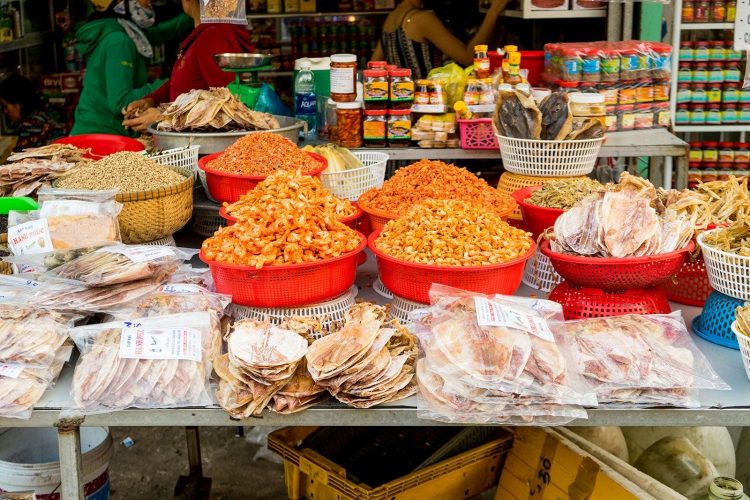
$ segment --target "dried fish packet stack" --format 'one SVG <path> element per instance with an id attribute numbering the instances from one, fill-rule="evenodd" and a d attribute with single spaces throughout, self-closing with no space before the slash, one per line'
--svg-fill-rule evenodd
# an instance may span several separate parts
<path id="1" fill-rule="evenodd" d="M 704 406 L 700 399 L 700 390 L 728 390 L 729 386 L 720 378 L 703 354 L 694 344 L 679 312 L 666 315 L 629 315 L 564 322 L 554 322 L 550 325 L 558 342 L 567 345 L 572 366 L 596 392 L 599 402 L 607 407 L 628 408 L 663 406 L 694 407 Z"/>
<path id="2" fill-rule="evenodd" d="M 418 414 L 421 418 L 454 423 L 533 425 L 562 425 L 576 419 L 588 417 L 583 406 L 596 406 L 596 397 L 582 378 L 569 366 L 562 346 L 557 343 L 546 325 L 548 319 L 563 317 L 558 304 L 549 301 L 503 296 L 486 296 L 434 284 L 430 292 L 432 305 L 428 308 L 412 313 L 419 339 L 420 355 L 416 370 L 419 387 Z"/>
<path id="3" fill-rule="evenodd" d="M 396 320 L 387 321 L 386 308 L 369 303 L 362 303 L 353 306 L 346 316 L 343 326 L 340 330 L 313 342 L 306 356 L 309 373 L 317 384 L 324 387 L 339 401 L 355 408 L 368 408 L 373 406 L 398 401 L 416 393 L 416 382 L 414 378 L 417 349 L 415 337 Z"/>

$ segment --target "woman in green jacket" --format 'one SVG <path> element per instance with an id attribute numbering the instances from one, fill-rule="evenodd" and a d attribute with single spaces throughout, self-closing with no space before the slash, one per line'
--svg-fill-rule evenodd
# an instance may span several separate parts
<path id="1" fill-rule="evenodd" d="M 169 21 L 154 27 L 154 14 L 150 0 L 90 0 L 95 9 L 88 22 L 81 27 L 76 34 L 80 51 L 86 62 L 82 91 L 75 113 L 74 123 L 71 135 L 98 133 L 130 135 L 122 125 L 122 111 L 129 103 L 142 98 L 157 89 L 164 81 L 148 83 L 146 59 L 152 56 L 152 44 L 160 44 L 172 39 L 179 39 L 193 28 L 193 22 L 188 16 L 181 14 Z"/>

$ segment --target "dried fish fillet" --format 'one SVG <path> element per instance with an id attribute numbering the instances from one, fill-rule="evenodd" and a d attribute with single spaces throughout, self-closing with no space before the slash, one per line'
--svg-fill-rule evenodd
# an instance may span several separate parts
<path id="1" fill-rule="evenodd" d="M 500 91 L 497 98 L 495 116 L 495 126 L 499 134 L 508 137 L 519 139 L 539 139 L 542 129 L 542 114 L 533 100 L 522 92 L 514 91 Z"/>
<path id="2" fill-rule="evenodd" d="M 567 92 L 559 91 L 551 94 L 543 99 L 539 105 L 539 109 L 542 115 L 542 128 L 540 138 L 546 140 L 561 140 L 567 138 L 571 132 L 573 127 L 573 117 Z"/>

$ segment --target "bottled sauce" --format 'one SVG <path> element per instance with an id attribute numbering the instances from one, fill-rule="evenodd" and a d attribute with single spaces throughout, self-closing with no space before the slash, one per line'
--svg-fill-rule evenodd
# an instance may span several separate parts
<path id="1" fill-rule="evenodd" d="M 678 104 L 677 109 L 675 115 L 675 120 L 676 124 L 686 124 L 690 123 L 690 104 Z"/>
<path id="2" fill-rule="evenodd" d="M 294 82 L 295 104 L 295 116 L 307 123 L 307 135 L 313 136 L 316 132 L 317 98 L 316 99 L 314 74 L 311 70 L 311 64 L 308 60 L 301 63 L 301 69 L 298 73 Z"/>
<path id="3" fill-rule="evenodd" d="M 481 93 L 482 90 L 480 80 L 476 79 L 468 79 L 467 86 L 464 95 L 464 101 L 467 106 L 477 105 L 480 103 Z"/>
<path id="4" fill-rule="evenodd" d="M 582 79 L 586 82 L 599 82 L 601 78 L 601 63 L 598 49 L 585 49 L 582 54 Z"/>
<path id="5" fill-rule="evenodd" d="M 700 41 L 694 43 L 693 60 L 696 62 L 707 62 L 710 58 L 709 41 Z"/>
<path id="6" fill-rule="evenodd" d="M 722 124 L 735 124 L 738 122 L 738 118 L 737 105 L 735 104 L 724 104 L 722 112 Z"/>
<path id="7" fill-rule="evenodd" d="M 454 109 L 459 119 L 464 120 L 472 120 L 473 116 L 472 112 L 468 108 L 467 104 L 463 101 L 457 101 L 454 105 Z"/>
<path id="8" fill-rule="evenodd" d="M 712 0 L 710 9 L 709 10 L 709 22 L 724 22 L 726 18 L 726 5 L 724 0 Z"/>
<path id="9" fill-rule="evenodd" d="M 719 143 L 714 141 L 703 142 L 703 162 L 718 162 L 718 151 Z"/>
<path id="10" fill-rule="evenodd" d="M 418 105 L 426 105 L 430 104 L 431 100 L 431 96 L 435 91 L 432 81 L 425 79 L 420 79 L 417 83 L 414 100 L 414 103 Z"/>
<path id="11" fill-rule="evenodd" d="M 386 69 L 371 69 L 363 71 L 364 82 L 363 83 L 363 98 L 366 109 L 386 109 L 389 96 L 389 84 Z"/>
<path id="12" fill-rule="evenodd" d="M 739 62 L 735 61 L 729 61 L 725 63 L 723 73 L 723 81 L 730 83 L 740 83 L 742 75 L 739 66 Z"/>
<path id="13" fill-rule="evenodd" d="M 411 69 L 395 69 L 390 72 L 390 107 L 393 109 L 410 109 L 414 101 L 415 88 L 414 83 L 411 77 Z"/>
<path id="14" fill-rule="evenodd" d="M 689 162 L 701 162 L 703 158 L 702 155 L 702 143 L 699 141 L 692 141 L 688 143 L 690 147 L 689 152 Z"/>
<path id="15" fill-rule="evenodd" d="M 709 104 L 722 103 L 722 83 L 712 83 L 708 85 L 708 89 L 706 93 L 707 95 L 707 101 Z"/>
<path id="16" fill-rule="evenodd" d="M 509 57 L 508 77 L 504 82 L 513 85 L 523 82 L 520 76 L 520 70 L 521 54 L 518 52 L 512 52 Z"/>
<path id="17" fill-rule="evenodd" d="M 734 152 L 734 163 L 750 163 L 750 143 L 746 142 L 738 142 L 734 144 L 735 151 Z"/>
<path id="18" fill-rule="evenodd" d="M 694 22 L 700 23 L 704 23 L 708 22 L 709 18 L 709 11 L 711 7 L 711 3 L 707 0 L 695 0 L 694 5 Z"/>
<path id="19" fill-rule="evenodd" d="M 678 59 L 680 63 L 685 62 L 692 62 L 694 58 L 693 42 L 689 41 L 682 41 L 679 46 Z"/>
<path id="20" fill-rule="evenodd" d="M 722 162 L 730 162 L 730 163 L 734 161 L 734 142 L 719 142 L 719 161 Z"/>
<path id="21" fill-rule="evenodd" d="M 411 109 L 393 109 L 389 111 L 387 122 L 387 138 L 389 147 L 408 147 L 411 140 Z"/>
<path id="22" fill-rule="evenodd" d="M 727 56 L 727 50 L 724 41 L 720 40 L 711 41 L 709 45 L 709 59 L 712 61 L 722 61 L 726 60 Z"/>
<path id="23" fill-rule="evenodd" d="M 715 477 L 709 487 L 708 496 L 708 500 L 742 500 L 746 498 L 743 491 L 743 486 L 741 482 L 733 478 L 725 477 Z"/>
<path id="24" fill-rule="evenodd" d="M 722 113 L 720 104 L 709 104 L 707 110 L 706 115 L 706 119 L 705 123 L 708 125 L 717 125 L 721 124 L 722 120 Z"/>
<path id="25" fill-rule="evenodd" d="M 689 104 L 692 99 L 692 92 L 690 86 L 690 84 L 686 83 L 679 83 L 678 86 L 676 100 L 677 104 Z"/>
<path id="26" fill-rule="evenodd" d="M 728 0 L 726 3 L 726 22 L 734 22 L 736 18 L 737 3 L 736 0 Z"/>
<path id="27" fill-rule="evenodd" d="M 620 65 L 620 59 L 617 51 L 605 49 L 602 52 L 600 63 L 601 71 L 601 79 L 604 81 L 619 81 Z"/>
<path id="28" fill-rule="evenodd" d="M 356 83 L 357 57 L 352 54 L 335 54 L 330 57 L 330 84 L 331 98 L 337 102 L 353 102 L 356 98 Z"/>
<path id="29" fill-rule="evenodd" d="M 353 102 L 338 102 L 336 114 L 337 116 L 337 143 L 341 146 L 347 148 L 358 148 L 362 146 L 362 126 L 361 103 L 355 101 Z"/>
<path id="30" fill-rule="evenodd" d="M 488 45 L 474 45 L 474 73 L 478 79 L 482 79 L 490 77 L 490 61 L 488 55 Z"/>
<path id="31" fill-rule="evenodd" d="M 708 67 L 708 63 L 704 62 L 695 63 L 692 71 L 692 82 L 697 83 L 707 83 L 709 74 Z"/>
<path id="32" fill-rule="evenodd" d="M 381 109 L 377 110 L 373 109 L 364 111 L 363 133 L 364 143 L 365 147 L 382 148 L 386 146 L 386 109 Z"/>
<path id="33" fill-rule="evenodd" d="M 723 87 L 722 98 L 722 103 L 735 103 L 739 102 L 740 96 L 740 91 L 738 83 L 725 83 Z"/>
<path id="34" fill-rule="evenodd" d="M 690 23 L 694 22 L 694 0 L 687 0 L 683 2 L 681 12 L 682 22 L 686 23 Z"/>

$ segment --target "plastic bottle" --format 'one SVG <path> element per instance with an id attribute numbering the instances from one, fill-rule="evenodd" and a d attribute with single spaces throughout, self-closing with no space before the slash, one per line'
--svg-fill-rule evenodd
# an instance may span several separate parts
<path id="1" fill-rule="evenodd" d="M 295 116 L 307 123 L 307 133 L 311 136 L 315 134 L 316 130 L 316 114 L 317 100 L 315 90 L 315 86 L 314 75 L 311 70 L 311 65 L 309 61 L 303 61 L 301 64 L 301 69 L 297 75 L 294 82 L 295 102 Z"/>

